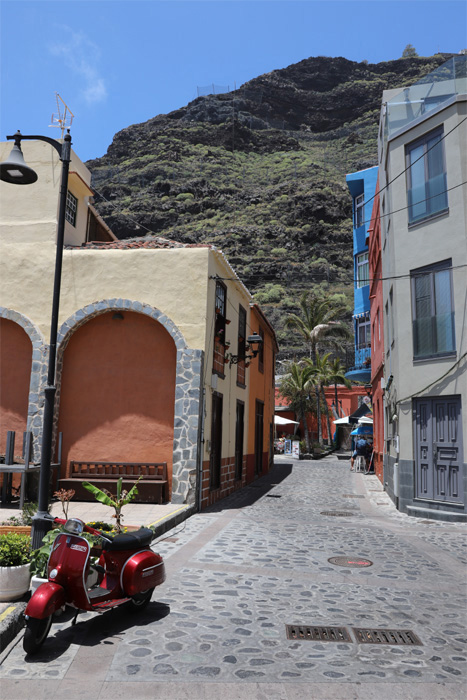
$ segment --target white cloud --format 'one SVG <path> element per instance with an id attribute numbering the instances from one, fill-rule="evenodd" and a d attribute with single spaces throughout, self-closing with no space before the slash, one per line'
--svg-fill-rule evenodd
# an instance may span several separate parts
<path id="1" fill-rule="evenodd" d="M 57 42 L 49 46 L 49 50 L 52 55 L 60 57 L 68 68 L 81 78 L 84 84 L 82 90 L 83 97 L 88 104 L 94 104 L 105 101 L 107 95 L 107 91 L 104 79 L 100 74 L 98 68 L 98 64 L 100 56 L 100 51 L 98 46 L 81 33 L 77 33 L 68 27 L 61 27 L 62 35 L 67 35 L 69 38 L 65 41 Z"/>

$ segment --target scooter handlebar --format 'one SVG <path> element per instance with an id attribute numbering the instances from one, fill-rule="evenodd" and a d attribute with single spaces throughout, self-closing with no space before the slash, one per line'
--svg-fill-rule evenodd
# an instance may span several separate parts
<path id="1" fill-rule="evenodd" d="M 112 543 L 113 537 L 109 536 L 110 535 L 105 535 L 100 531 L 93 528 L 89 526 L 83 521 L 83 531 L 97 536 Z M 55 517 L 53 520 L 55 524 L 61 525 L 65 525 L 67 521 L 66 519 Z"/>

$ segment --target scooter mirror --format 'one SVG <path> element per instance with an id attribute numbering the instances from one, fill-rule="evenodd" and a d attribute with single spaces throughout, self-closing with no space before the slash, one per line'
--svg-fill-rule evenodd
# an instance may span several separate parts
<path id="1" fill-rule="evenodd" d="M 71 518 L 66 521 L 64 526 L 64 530 L 72 534 L 79 535 L 83 532 L 84 528 L 84 522 L 77 518 Z"/>

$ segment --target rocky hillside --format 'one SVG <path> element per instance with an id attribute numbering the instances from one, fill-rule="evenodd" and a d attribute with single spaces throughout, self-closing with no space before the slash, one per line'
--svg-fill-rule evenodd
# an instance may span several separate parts
<path id="1" fill-rule="evenodd" d="M 290 310 L 295 310 L 300 291 L 318 286 L 327 294 L 345 294 L 351 307 L 353 293 L 352 276 L 351 202 L 345 183 L 345 174 L 375 165 L 377 132 L 382 90 L 411 84 L 446 60 L 446 54 L 425 58 L 409 58 L 376 64 L 358 63 L 341 58 L 311 57 L 287 68 L 262 75 L 231 93 L 201 97 L 179 110 L 127 128 L 116 134 L 105 156 L 87 163 L 93 174 L 97 209 L 119 238 L 156 234 L 185 242 L 210 242 L 220 247 L 265 310 L 276 329 L 282 349 L 293 351 L 294 344 L 282 330 L 282 319 Z"/>

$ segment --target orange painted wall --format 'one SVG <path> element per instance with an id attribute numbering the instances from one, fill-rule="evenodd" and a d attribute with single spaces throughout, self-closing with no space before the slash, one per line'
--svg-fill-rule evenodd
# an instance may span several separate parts
<path id="1" fill-rule="evenodd" d="M 130 461 L 167 462 L 170 485 L 172 473 L 173 434 L 176 367 L 176 347 L 170 335 L 160 324 L 144 315 L 122 311 L 123 320 L 115 320 L 113 312 L 100 315 L 81 326 L 71 338 L 64 354 L 58 428 L 63 434 L 63 458 L 62 477 L 68 472 L 69 460 Z"/>
<path id="2" fill-rule="evenodd" d="M 337 391 L 338 395 L 339 411 L 339 417 L 342 417 L 341 408 L 346 416 L 348 416 L 358 409 L 358 397 L 367 395 L 363 386 L 354 386 L 350 389 L 342 385 L 338 385 Z M 333 438 L 335 427 L 332 421 L 332 405 L 335 400 L 335 393 L 334 386 L 325 387 L 325 393 L 326 401 L 329 407 L 331 416 L 331 430 Z M 276 431 L 277 437 L 292 435 L 294 431 L 295 425 L 289 425 L 277 426 Z M 316 416 L 308 415 L 308 426 L 313 440 L 317 440 L 317 420 Z M 279 415 L 285 418 L 293 420 L 298 420 L 295 416 L 294 412 L 290 410 L 286 411 L 280 410 Z M 276 388 L 276 406 L 287 406 L 287 402 L 281 396 L 278 388 Z M 322 420 L 322 429 L 323 439 L 327 440 L 327 420 L 323 415 Z M 299 426 L 301 439 L 303 439 L 303 426 Z"/>
<path id="3" fill-rule="evenodd" d="M 0 318 L 0 452 L 5 453 L 7 430 L 16 430 L 15 455 L 21 457 L 23 432 L 27 426 L 28 402 L 32 356 L 32 345 L 28 336 L 20 326 L 12 321 Z"/>
<path id="4" fill-rule="evenodd" d="M 252 306 L 248 333 L 258 333 L 261 326 L 264 334 L 263 357 L 263 371 L 260 371 L 260 365 L 258 356 L 251 360 L 250 366 L 247 370 L 249 389 L 249 408 L 246 469 L 247 473 L 246 478 L 247 484 L 255 478 L 254 468 L 255 460 L 255 414 L 256 400 L 264 401 L 263 448 L 263 474 L 267 473 L 269 466 L 270 442 L 270 423 L 274 423 L 274 416 L 275 390 L 274 386 L 276 342 L 272 332 L 257 308 Z"/>

